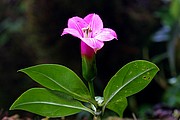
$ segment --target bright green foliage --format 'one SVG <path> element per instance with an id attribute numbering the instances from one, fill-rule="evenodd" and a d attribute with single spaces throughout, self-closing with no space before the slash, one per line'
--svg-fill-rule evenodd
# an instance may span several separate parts
<path id="1" fill-rule="evenodd" d="M 128 103 L 127 104 L 127 99 L 125 97 L 121 97 L 121 99 L 119 96 L 116 96 L 107 104 L 106 108 L 107 108 L 117 113 L 119 113 L 117 114 L 121 117 L 123 117 L 123 113 L 125 109 L 126 108 Z"/>
<path id="2" fill-rule="evenodd" d="M 127 105 L 127 101 L 126 97 L 134 94 L 140 91 L 146 87 L 151 81 L 155 75 L 159 70 L 157 66 L 150 62 L 143 60 L 138 60 L 129 63 L 120 69 L 111 79 L 105 89 L 103 94 L 104 100 L 101 104 L 97 104 L 94 97 L 91 96 L 87 87 L 82 81 L 74 72 L 67 68 L 63 66 L 54 64 L 44 64 L 31 67 L 20 70 L 20 71 L 25 73 L 29 76 L 34 80 L 46 88 L 34 88 L 27 91 L 20 96 L 14 103 L 11 107 L 10 110 L 17 109 L 26 110 L 43 116 L 54 117 L 66 116 L 74 114 L 79 112 L 83 110 L 87 111 L 96 116 L 99 116 L 99 112 L 103 114 L 106 108 L 107 108 L 117 113 L 121 118 L 123 115 L 123 113 Z M 95 109 L 89 108 L 84 106 L 80 101 L 89 103 L 94 104 Z M 98 110 L 102 107 L 102 111 Z M 96 109 L 98 111 L 98 115 L 97 113 Z"/>
<path id="3" fill-rule="evenodd" d="M 16 109 L 26 110 L 43 116 L 52 117 L 57 117 L 71 115 L 79 112 L 83 110 L 87 111 L 92 113 L 92 111 L 81 104 L 79 101 L 75 100 L 71 97 L 66 95 L 66 94 L 50 90 L 48 90 L 44 88 L 32 88 L 21 95 L 14 103 L 10 108 L 11 110 Z"/>
<path id="4" fill-rule="evenodd" d="M 134 94 L 140 91 L 146 87 L 151 81 L 155 75 L 159 70 L 157 66 L 154 64 L 150 62 L 142 60 L 138 60 L 129 63 L 119 70 L 111 79 L 106 87 L 104 91 L 104 102 L 103 111 L 109 103 L 117 103 L 117 101 L 120 101 L 124 103 L 126 102 L 124 98 Z M 116 113 L 117 111 L 117 110 L 116 106 L 111 106 L 111 110 L 114 110 Z M 120 115 L 122 114 L 122 111 L 119 112 L 121 113 L 117 113 Z"/>
<path id="5" fill-rule="evenodd" d="M 91 97 L 87 87 L 85 85 L 79 77 L 72 71 L 66 67 L 60 65 L 52 64 L 42 64 L 40 65 L 39 65 L 27 68 L 20 70 L 20 71 L 25 73 L 35 81 L 42 85 L 43 86 L 48 88 L 52 90 L 55 90 L 63 92 L 68 94 L 79 100 L 87 102 L 88 101 L 94 103 L 93 99 Z"/>

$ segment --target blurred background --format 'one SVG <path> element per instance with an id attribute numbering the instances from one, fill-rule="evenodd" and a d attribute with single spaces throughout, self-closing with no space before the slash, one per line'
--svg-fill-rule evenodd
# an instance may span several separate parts
<path id="1" fill-rule="evenodd" d="M 98 75 L 95 84 L 96 95 L 101 95 L 104 88 L 109 80 L 122 66 L 131 61 L 139 59 L 144 59 L 155 63 L 160 69 L 160 71 L 153 81 L 151 82 L 149 86 L 139 93 L 128 98 L 129 103 L 124 116 L 127 117 L 131 117 L 131 113 L 135 113 L 139 117 L 143 118 L 148 117 L 156 117 L 169 109 L 172 113 L 180 108 L 180 35 L 180 0 L 110 0 L 91 0 L 87 1 L 59 0 L 0 0 L 0 118 L 5 114 L 11 114 L 8 110 L 11 105 L 23 92 L 32 87 L 38 87 L 39 85 L 22 73 L 17 72 L 19 69 L 43 63 L 55 63 L 67 66 L 81 76 L 80 40 L 70 35 L 60 36 L 64 28 L 66 28 L 68 19 L 74 16 L 84 17 L 90 13 L 97 13 L 102 19 L 105 27 L 111 28 L 115 30 L 118 36 L 118 41 L 114 40 L 110 42 L 106 42 L 104 47 L 99 51 L 97 53 L 97 63 Z M 161 110 L 162 111 L 158 114 L 157 110 Z"/>

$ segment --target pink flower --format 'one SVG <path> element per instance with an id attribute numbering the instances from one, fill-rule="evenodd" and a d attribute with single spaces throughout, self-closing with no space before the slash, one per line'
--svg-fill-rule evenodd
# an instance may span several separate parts
<path id="1" fill-rule="evenodd" d="M 68 20 L 68 28 L 65 28 L 62 34 L 62 35 L 66 34 L 70 34 L 81 39 L 81 54 L 87 53 L 87 52 L 91 54 L 95 52 L 103 47 L 105 41 L 110 41 L 114 39 L 114 38 L 117 39 L 117 35 L 116 35 L 115 31 L 109 28 L 103 28 L 103 23 L 100 17 L 96 14 L 88 14 L 84 19 L 79 17 L 73 17 Z"/>

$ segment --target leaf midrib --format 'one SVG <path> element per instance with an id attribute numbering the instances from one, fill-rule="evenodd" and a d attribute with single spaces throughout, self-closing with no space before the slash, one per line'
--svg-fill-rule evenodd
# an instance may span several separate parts
<path id="1" fill-rule="evenodd" d="M 54 83 L 56 84 L 63 89 L 71 94 L 72 94 L 80 98 L 84 98 L 82 99 L 89 101 L 89 99 L 87 99 L 83 97 L 82 97 L 79 95 L 71 91 L 64 87 L 60 84 L 54 80 L 52 79 L 54 78 L 49 77 L 43 73 L 33 70 L 30 71 L 32 72 L 36 72 L 34 73 L 40 74 L 45 77 L 49 79 Z"/>
<path id="2" fill-rule="evenodd" d="M 148 69 L 141 73 L 132 78 L 126 83 L 118 89 L 113 93 L 112 94 L 106 102 L 105 101 L 104 107 L 104 109 L 107 105 L 119 91 L 125 87 L 123 86 L 125 86 L 131 82 L 135 79 L 137 78 L 146 72 L 147 72 L 151 70 L 156 68 L 151 67 L 153 68 Z"/>
<path id="3" fill-rule="evenodd" d="M 35 101 L 37 102 L 28 102 L 19 104 L 15 106 L 14 107 L 14 108 L 26 105 L 37 104 L 43 104 L 57 106 L 65 107 L 70 108 L 82 110 L 87 111 L 93 114 L 93 111 L 85 107 L 79 107 L 70 105 L 62 104 L 55 103 L 51 102 L 39 101 Z"/>

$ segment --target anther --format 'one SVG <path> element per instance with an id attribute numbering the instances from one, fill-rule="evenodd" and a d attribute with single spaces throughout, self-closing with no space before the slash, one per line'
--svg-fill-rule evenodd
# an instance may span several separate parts
<path id="1" fill-rule="evenodd" d="M 82 28 L 83 34 L 84 32 L 84 37 L 86 38 L 90 37 L 88 36 L 91 31 L 92 33 L 92 29 L 88 26 L 87 28 Z"/>

